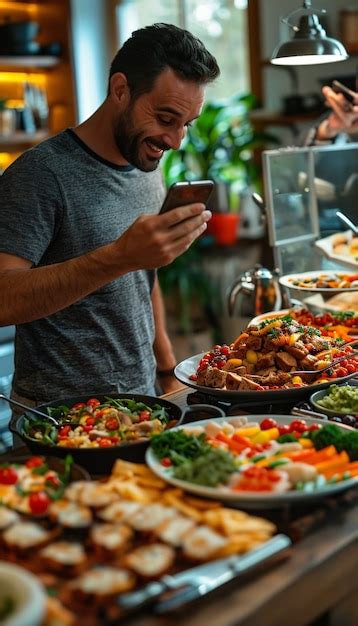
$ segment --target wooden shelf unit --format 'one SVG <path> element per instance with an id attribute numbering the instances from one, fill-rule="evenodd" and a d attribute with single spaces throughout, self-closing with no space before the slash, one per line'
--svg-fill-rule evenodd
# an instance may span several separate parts
<path id="1" fill-rule="evenodd" d="M 23 0 L 19 3 L 15 0 L 0 4 L 0 22 L 5 20 L 16 21 L 34 21 L 39 23 L 39 33 L 35 40 L 43 47 L 54 42 L 60 43 L 61 51 L 60 56 L 36 54 L 28 55 L 0 55 L 0 99 L 23 101 L 24 93 L 24 86 L 26 82 L 36 85 L 45 91 L 47 97 L 49 108 L 48 128 L 32 133 L 17 132 L 10 136 L 0 136 L 0 152 L 9 153 L 5 163 L 10 162 L 25 149 L 75 123 L 76 117 L 75 91 L 73 81 L 73 66 L 71 56 L 70 14 L 70 0 Z"/>

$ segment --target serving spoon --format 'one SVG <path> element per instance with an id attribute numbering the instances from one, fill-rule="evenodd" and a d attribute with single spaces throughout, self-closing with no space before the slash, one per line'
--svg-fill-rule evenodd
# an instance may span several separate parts
<path id="1" fill-rule="evenodd" d="M 51 422 L 58 427 L 60 424 L 55 418 L 36 409 L 14 400 L 11 398 L 9 398 L 2 394 L 0 394 L 0 400 L 3 400 L 7 402 L 11 405 L 14 405 L 32 413 L 36 415 L 41 418 Z"/>
<path id="2" fill-rule="evenodd" d="M 358 235 L 358 228 L 345 214 L 340 211 L 336 211 L 336 216 L 346 225 L 356 234 Z"/>

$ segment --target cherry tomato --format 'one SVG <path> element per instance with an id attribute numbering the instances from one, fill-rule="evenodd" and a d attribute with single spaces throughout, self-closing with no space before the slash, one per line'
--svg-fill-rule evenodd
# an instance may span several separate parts
<path id="1" fill-rule="evenodd" d="M 118 420 L 115 418 L 110 418 L 106 420 L 105 425 L 106 429 L 110 431 L 113 431 L 118 429 L 119 423 L 118 425 Z"/>
<path id="2" fill-rule="evenodd" d="M 59 476 L 53 475 L 51 475 L 47 477 L 45 482 L 52 487 L 54 487 L 56 488 L 60 486 L 61 482 L 58 477 Z"/>
<path id="3" fill-rule="evenodd" d="M 308 430 L 310 431 L 314 431 L 322 428 L 322 425 L 320 424 L 313 424 L 309 426 Z"/>
<path id="4" fill-rule="evenodd" d="M 16 483 L 18 479 L 18 475 L 15 469 L 9 466 L 10 467 L 6 467 L 0 468 L 0 484 L 9 485 L 17 484 Z"/>
<path id="5" fill-rule="evenodd" d="M 169 457 L 165 457 L 159 462 L 165 467 L 170 467 L 172 464 L 172 462 L 170 458 Z"/>
<path id="6" fill-rule="evenodd" d="M 44 514 L 47 510 L 51 501 L 45 492 L 41 491 L 36 493 L 32 493 L 29 497 L 29 506 L 32 513 L 36 515 Z"/>
<path id="7" fill-rule="evenodd" d="M 88 433 L 93 430 L 93 426 L 91 425 L 87 425 L 87 424 L 83 426 L 82 427 L 84 432 Z"/>
<path id="8" fill-rule="evenodd" d="M 344 367 L 338 367 L 335 371 L 337 378 L 339 378 L 347 376 L 348 372 L 348 370 Z"/>
<path id="9" fill-rule="evenodd" d="M 260 426 L 261 430 L 266 430 L 277 427 L 277 423 L 274 419 L 270 418 L 266 418 L 261 421 Z"/>
<path id="10" fill-rule="evenodd" d="M 103 437 L 97 440 L 99 445 L 99 447 L 103 447 L 103 448 L 107 447 L 111 447 L 113 444 L 113 443 L 110 438 L 106 437 Z"/>
<path id="11" fill-rule="evenodd" d="M 289 427 L 291 433 L 302 433 L 308 430 L 307 424 L 306 424 L 305 420 L 294 420 L 290 423 Z"/>
<path id="12" fill-rule="evenodd" d="M 86 406 L 85 403 L 81 402 L 74 404 L 72 407 L 73 410 L 77 410 L 85 407 Z"/>
<path id="13" fill-rule="evenodd" d="M 278 426 L 279 434 L 280 436 L 286 434 L 290 433 L 290 426 L 288 425 L 280 425 Z"/>
<path id="14" fill-rule="evenodd" d="M 141 410 L 139 414 L 139 420 L 140 422 L 147 421 L 149 420 L 151 415 L 150 411 L 146 410 Z"/>
<path id="15" fill-rule="evenodd" d="M 227 345 L 223 345 L 221 348 L 221 354 L 227 356 L 230 352 L 230 347 Z"/>
<path id="16" fill-rule="evenodd" d="M 96 398 L 92 398 L 87 401 L 86 405 L 91 407 L 94 408 L 100 405 L 101 404 L 99 400 Z"/>
<path id="17" fill-rule="evenodd" d="M 38 467 L 43 465 L 44 464 L 44 460 L 43 458 L 38 456 L 33 456 L 35 457 L 32 457 L 26 461 L 26 467 L 29 468 L 29 469 Z"/>
<path id="18" fill-rule="evenodd" d="M 92 417 L 88 417 L 85 422 L 87 426 L 89 426 L 93 427 L 95 425 L 95 421 L 97 421 Z"/>
<path id="19" fill-rule="evenodd" d="M 59 438 L 67 438 L 68 435 L 71 430 L 71 426 L 69 425 L 65 425 L 59 428 L 58 434 Z"/>

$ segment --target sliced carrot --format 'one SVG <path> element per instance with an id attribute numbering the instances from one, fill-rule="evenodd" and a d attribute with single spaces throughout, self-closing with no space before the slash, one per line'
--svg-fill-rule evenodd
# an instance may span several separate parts
<path id="1" fill-rule="evenodd" d="M 317 471 L 320 472 L 331 469 L 346 465 L 349 461 L 348 455 L 344 450 L 342 452 L 334 456 L 329 459 L 319 463 L 315 464 Z"/>
<path id="2" fill-rule="evenodd" d="M 347 464 L 346 466 L 341 467 L 337 469 L 333 469 L 322 472 L 321 472 L 325 477 L 328 480 L 336 476 L 338 481 L 342 480 L 344 475 L 348 472 L 352 478 L 353 477 L 358 476 L 358 468 L 351 468 L 351 464 Z"/>
<path id="3" fill-rule="evenodd" d="M 307 450 L 309 454 L 305 457 L 304 462 L 309 463 L 307 464 L 315 465 L 329 459 L 333 456 L 337 454 L 337 450 L 336 450 L 335 446 L 331 445 L 319 451 L 315 451 Z"/>
<path id="4" fill-rule="evenodd" d="M 238 453 L 236 454 L 240 454 L 244 448 L 248 447 L 249 446 L 242 444 L 244 443 L 239 443 L 235 441 L 230 437 L 229 437 L 222 432 L 220 432 L 215 435 L 216 440 L 225 443 L 232 451 Z M 252 446 L 251 442 L 250 444 L 249 443 L 250 447 Z"/>

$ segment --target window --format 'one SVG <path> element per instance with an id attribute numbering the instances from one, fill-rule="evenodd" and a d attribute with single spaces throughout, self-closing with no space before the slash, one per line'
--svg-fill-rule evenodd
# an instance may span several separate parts
<path id="1" fill-rule="evenodd" d="M 231 96 L 233 93 L 250 91 L 250 79 L 248 49 L 247 0 L 150 0 L 122 0 L 118 5 L 117 10 L 118 27 L 121 44 L 127 39 L 135 29 L 157 22 L 163 22 L 172 23 L 187 29 L 202 40 L 205 45 L 216 58 L 221 69 L 221 76 L 214 84 L 208 87 L 208 96 L 212 98 L 223 98 Z"/>

